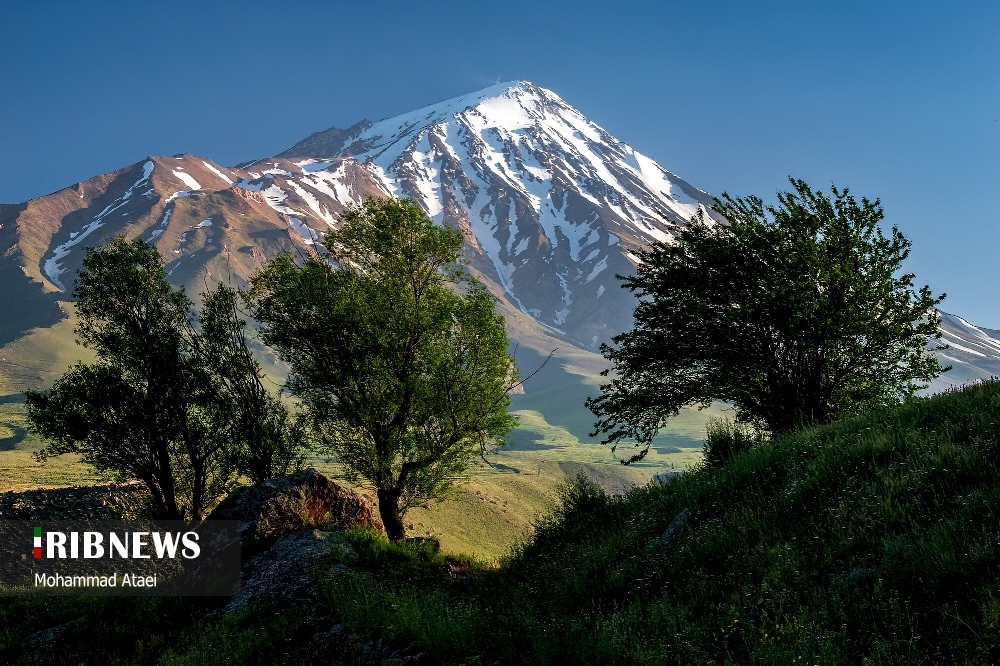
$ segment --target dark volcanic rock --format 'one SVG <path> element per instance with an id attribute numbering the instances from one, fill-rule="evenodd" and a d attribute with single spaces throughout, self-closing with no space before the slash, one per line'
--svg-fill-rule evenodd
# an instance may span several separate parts
<path id="1" fill-rule="evenodd" d="M 384 532 L 376 507 L 370 499 L 350 489 L 340 486 L 313 469 L 307 469 L 286 477 L 266 482 L 260 485 L 240 487 L 231 492 L 208 516 L 208 520 L 235 520 L 241 522 L 241 538 L 244 553 L 250 555 L 263 549 L 285 534 L 307 529 L 349 528 L 369 526 Z"/>

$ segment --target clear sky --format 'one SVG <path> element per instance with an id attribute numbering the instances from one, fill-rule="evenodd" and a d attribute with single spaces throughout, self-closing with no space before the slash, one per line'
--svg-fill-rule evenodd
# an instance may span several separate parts
<path id="1" fill-rule="evenodd" d="M 194 153 L 227 165 L 277 153 L 313 131 L 391 116 L 507 80 L 527 79 L 554 91 L 604 128 L 703 190 L 770 198 L 790 174 L 822 187 L 834 183 L 883 202 L 889 224 L 897 224 L 915 244 L 909 266 L 920 282 L 949 293 L 943 307 L 981 325 L 1000 329 L 1000 233 L 1000 3 L 994 1 L 796 2 L 540 2 L 174 2 L 68 3 L 0 0 L 0 202 L 19 202 L 157 154 Z"/>

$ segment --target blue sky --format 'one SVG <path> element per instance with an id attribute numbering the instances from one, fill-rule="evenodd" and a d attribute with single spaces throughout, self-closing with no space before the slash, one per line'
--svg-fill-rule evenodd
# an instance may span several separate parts
<path id="1" fill-rule="evenodd" d="M 553 90 L 600 125 L 698 187 L 712 192 L 771 197 L 790 174 L 819 187 L 834 183 L 883 202 L 889 223 L 897 224 L 915 244 L 909 266 L 920 282 L 949 293 L 944 308 L 978 324 L 1000 329 L 1000 233 L 1000 3 L 992 2 L 530 2 L 430 2 L 50 3 L 0 2 L 0 202 L 20 202 L 155 154 L 194 153 L 228 164 L 274 154 L 314 131 L 393 115 L 507 80 L 526 79 Z"/>

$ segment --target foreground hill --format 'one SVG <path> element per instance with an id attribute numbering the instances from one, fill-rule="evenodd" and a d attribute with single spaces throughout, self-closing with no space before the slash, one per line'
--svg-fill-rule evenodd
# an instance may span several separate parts
<path id="1" fill-rule="evenodd" d="M 437 589 L 438 601 L 424 612 L 415 603 L 428 592 L 401 578 L 385 581 L 386 564 L 355 575 L 352 586 L 333 585 L 332 590 L 350 624 L 371 631 L 383 626 L 396 640 L 419 640 L 449 663 L 636 663 L 983 664 L 1000 662 L 1000 385 L 994 381 L 774 441 L 740 456 L 722 470 L 702 469 L 616 499 L 583 482 L 568 491 L 565 505 L 501 571 L 486 576 L 466 593 Z M 366 589 L 369 606 L 351 602 L 350 590 Z"/>
<path id="2" fill-rule="evenodd" d="M 1000 657 L 1000 382 L 981 384 L 773 441 L 741 455 L 720 470 L 700 469 L 617 498 L 582 480 L 566 489 L 563 506 L 497 570 L 436 556 L 420 546 L 390 546 L 364 531 L 348 534 L 361 559 L 320 570 L 312 604 L 256 608 L 237 616 L 206 616 L 207 604 L 190 600 L 17 601 L 0 606 L 0 651 L 31 664 L 55 653 L 77 661 L 113 657 L 125 663 L 301 663 L 321 645 L 334 645 L 325 663 L 379 663 L 396 648 L 435 664 L 927 664 L 994 664 Z M 24 636 L 66 622 L 63 633 L 42 651 L 21 648 Z"/>

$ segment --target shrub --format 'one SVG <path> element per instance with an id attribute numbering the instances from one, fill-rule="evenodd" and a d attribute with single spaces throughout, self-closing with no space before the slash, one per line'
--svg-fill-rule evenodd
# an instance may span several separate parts
<path id="1" fill-rule="evenodd" d="M 706 441 L 704 452 L 706 465 L 711 468 L 720 468 L 732 457 L 749 449 L 763 441 L 764 437 L 762 432 L 750 425 L 736 422 L 728 419 L 717 417 L 713 417 L 708 420 Z"/>

